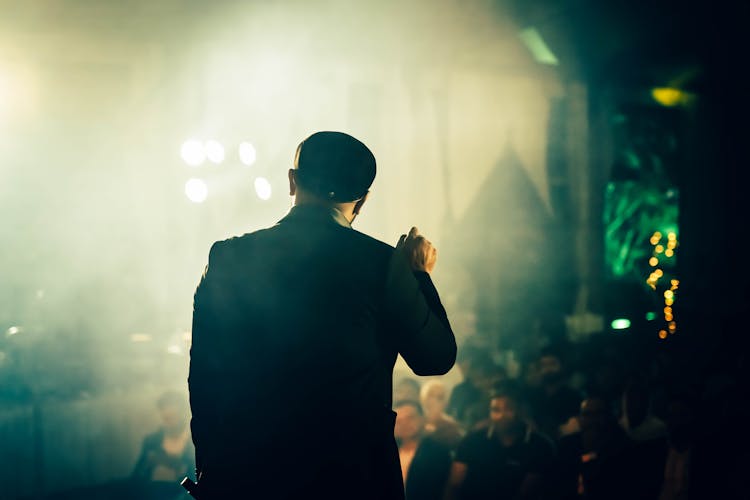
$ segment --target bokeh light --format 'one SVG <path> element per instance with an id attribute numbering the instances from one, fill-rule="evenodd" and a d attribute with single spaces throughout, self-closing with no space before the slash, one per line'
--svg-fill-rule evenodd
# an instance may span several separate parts
<path id="1" fill-rule="evenodd" d="M 207 184 L 201 179 L 195 178 L 191 178 L 186 182 L 185 187 L 185 193 L 188 198 L 191 201 L 195 203 L 202 203 L 207 197 L 208 191 Z"/>
<path id="2" fill-rule="evenodd" d="M 239 146 L 239 152 L 238 150 L 240 161 L 245 165 L 250 166 L 254 164 L 256 160 L 257 154 L 255 147 L 251 143 L 247 142 L 242 142 Z"/>
<path id="3" fill-rule="evenodd" d="M 188 165 L 195 166 L 202 164 L 206 159 L 206 151 L 203 142 L 193 139 L 184 142 L 181 147 L 180 153 L 182 158 Z"/>
<path id="4" fill-rule="evenodd" d="M 265 177 L 259 177 L 254 180 L 254 185 L 257 196 L 262 200 L 270 200 L 272 193 L 272 188 L 270 183 Z"/>

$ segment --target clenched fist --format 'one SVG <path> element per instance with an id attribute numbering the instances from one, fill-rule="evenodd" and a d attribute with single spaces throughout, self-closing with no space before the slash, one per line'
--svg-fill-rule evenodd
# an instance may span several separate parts
<path id="1" fill-rule="evenodd" d="M 420 235 L 416 227 L 412 227 L 408 234 L 402 234 L 400 237 L 396 247 L 404 252 L 414 271 L 423 271 L 431 273 L 436 263 L 437 257 L 437 251 L 430 241 Z"/>

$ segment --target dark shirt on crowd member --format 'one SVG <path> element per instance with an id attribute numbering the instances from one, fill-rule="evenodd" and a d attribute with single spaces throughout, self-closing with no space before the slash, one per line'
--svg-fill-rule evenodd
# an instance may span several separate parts
<path id="1" fill-rule="evenodd" d="M 509 499 L 525 499 L 525 489 L 531 480 L 544 484 L 551 476 L 556 454 L 555 446 L 550 439 L 528 427 L 522 439 L 510 446 L 506 446 L 492 434 L 492 427 L 472 431 L 463 439 L 456 452 L 454 460 L 466 464 L 467 470 L 465 479 L 458 492 L 458 499 L 464 500 Z M 542 491 L 546 490 L 546 486 L 542 486 Z M 547 498 L 546 496 L 530 498 Z"/>
<path id="2" fill-rule="evenodd" d="M 148 483 L 161 482 L 174 484 L 176 487 L 185 476 L 195 477 L 195 450 L 191 441 L 187 439 L 183 448 L 178 454 L 171 453 L 164 448 L 165 431 L 160 429 L 146 436 L 141 446 L 140 454 L 131 474 L 133 480 Z"/>
<path id="3" fill-rule="evenodd" d="M 447 483 L 452 461 L 452 454 L 449 446 L 431 437 L 427 436 L 421 439 L 409 467 L 405 483 L 405 492 L 406 500 L 437 500 L 441 499 Z"/>

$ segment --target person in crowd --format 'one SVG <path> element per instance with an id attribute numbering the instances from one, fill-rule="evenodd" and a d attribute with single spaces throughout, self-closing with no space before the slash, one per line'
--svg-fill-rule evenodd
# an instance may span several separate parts
<path id="1" fill-rule="evenodd" d="M 194 294 L 192 340 L 188 381 L 198 476 L 197 493 L 204 500 L 243 498 L 293 499 L 302 498 L 398 500 L 405 496 L 394 433 L 395 414 L 392 409 L 393 369 L 399 354 L 416 376 L 444 375 L 453 367 L 456 357 L 456 341 L 446 313 L 430 277 L 437 260 L 437 249 L 414 227 L 400 237 L 394 247 L 353 229 L 352 225 L 365 204 L 376 173 L 375 156 L 363 142 L 343 132 L 321 131 L 308 136 L 297 147 L 293 167 L 288 171 L 289 189 L 295 205 L 276 225 L 212 244 L 208 264 Z"/>
<path id="2" fill-rule="evenodd" d="M 574 421 L 578 414 L 583 395 L 578 391 L 570 387 L 568 380 L 568 371 L 560 350 L 554 347 L 547 347 L 541 351 L 536 363 L 540 380 L 538 388 L 532 392 L 531 401 L 532 420 L 541 433 L 546 435 L 555 440 L 562 436 L 568 428 L 575 429 L 577 423 Z"/>
<path id="3" fill-rule="evenodd" d="M 419 400 L 424 411 L 425 421 L 425 432 L 437 440 L 446 444 L 450 449 L 454 450 L 464 435 L 464 430 L 456 420 L 446 413 L 449 394 L 448 388 L 443 380 L 436 379 L 432 379 L 423 384 L 419 396 Z"/>
<path id="4" fill-rule="evenodd" d="M 520 387 L 512 380 L 496 385 L 489 404 L 489 422 L 486 427 L 469 432 L 462 440 L 455 453 L 447 488 L 444 496 L 445 500 L 486 500 L 493 499 L 536 500 L 550 498 L 553 493 L 550 489 L 556 454 L 555 446 L 551 439 L 534 430 L 525 416 L 525 406 Z"/>
<path id="5" fill-rule="evenodd" d="M 421 388 L 421 384 L 419 380 L 413 377 L 407 376 L 401 376 L 395 380 L 393 388 L 393 401 L 406 400 L 419 400 L 419 397 Z"/>
<path id="6" fill-rule="evenodd" d="M 474 428 L 486 418 L 490 395 L 495 384 L 505 379 L 506 375 L 503 369 L 495 363 L 490 353 L 483 349 L 475 348 L 470 348 L 463 354 L 462 365 L 463 380 L 454 386 L 451 392 L 447 411 L 449 415 L 456 419 L 463 429 L 468 431 Z"/>
<path id="7" fill-rule="evenodd" d="M 595 500 L 630 500 L 638 498 L 638 469 L 634 463 L 636 457 L 631 440 L 619 425 L 612 403 L 605 397 L 591 392 L 581 403 L 579 417 L 581 430 L 572 434 L 563 436 L 557 440 L 558 460 L 556 488 L 564 500 L 578 499 Z"/>
<path id="8" fill-rule="evenodd" d="M 693 498 L 691 494 L 691 480 L 694 472 L 695 452 L 698 440 L 698 395 L 687 387 L 671 388 L 667 397 L 665 421 L 666 419 L 668 445 L 662 483 L 658 500 L 687 500 Z M 714 480 L 720 480 L 717 476 Z"/>
<path id="9" fill-rule="evenodd" d="M 643 376 L 636 374 L 629 378 L 623 391 L 619 423 L 633 443 L 634 448 L 633 452 L 636 459 L 634 465 L 638 470 L 636 474 L 639 479 L 639 498 L 646 500 L 657 500 L 662 482 L 667 450 L 666 423 L 652 412 L 652 391 L 647 380 Z"/>
<path id="10" fill-rule="evenodd" d="M 186 395 L 178 391 L 169 390 L 163 393 L 157 400 L 157 406 L 160 422 L 159 428 L 148 434 L 143 440 L 138 458 L 131 474 L 131 478 L 144 487 L 154 495 L 161 491 L 174 495 L 185 493 L 179 485 L 184 477 L 195 478 L 194 448 L 191 438 L 189 424 L 189 409 Z"/>
<path id="11" fill-rule="evenodd" d="M 394 402 L 394 408 L 397 414 L 394 432 L 399 451 L 399 456 L 405 488 L 406 500 L 439 500 L 444 492 L 450 470 L 452 457 L 450 448 L 444 443 L 425 432 L 425 419 L 420 403 L 415 400 L 403 400 Z"/>

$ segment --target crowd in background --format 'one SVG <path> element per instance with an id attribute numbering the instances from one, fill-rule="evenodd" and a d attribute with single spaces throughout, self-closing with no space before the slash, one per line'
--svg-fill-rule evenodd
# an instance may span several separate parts
<path id="1" fill-rule="evenodd" d="M 458 363 L 463 379 L 450 389 L 439 377 L 425 380 L 401 374 L 394 382 L 394 409 L 397 413 L 395 433 L 399 447 L 407 500 L 557 499 L 615 500 L 624 499 L 663 500 L 750 498 L 747 488 L 742 487 L 750 459 L 744 430 L 747 418 L 746 397 L 731 369 L 705 377 L 670 371 L 653 363 L 632 363 L 632 354 L 604 349 L 590 353 L 584 365 L 572 345 L 561 343 L 544 347 L 511 372 L 486 349 L 467 346 L 460 349 Z"/>

